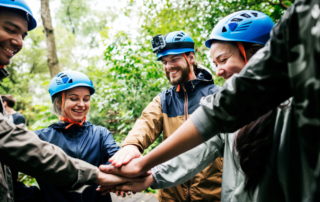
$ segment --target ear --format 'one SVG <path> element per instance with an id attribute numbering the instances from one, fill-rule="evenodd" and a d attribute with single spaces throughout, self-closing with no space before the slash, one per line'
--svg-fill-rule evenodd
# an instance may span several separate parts
<path id="1" fill-rule="evenodd" d="M 5 107 L 7 106 L 7 102 L 5 101 L 3 101 L 4 108 Z"/>
<path id="2" fill-rule="evenodd" d="M 62 101 L 60 100 L 58 100 L 57 99 L 56 104 L 59 109 L 61 109 L 62 102 L 61 104 Z"/>
<path id="3" fill-rule="evenodd" d="M 190 64 L 194 64 L 195 60 L 195 56 L 193 52 L 190 52 L 189 56 L 188 57 Z"/>

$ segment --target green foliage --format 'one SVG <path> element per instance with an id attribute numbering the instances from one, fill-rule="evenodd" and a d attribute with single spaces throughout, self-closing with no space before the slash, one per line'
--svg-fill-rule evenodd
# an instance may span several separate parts
<path id="1" fill-rule="evenodd" d="M 96 94 L 93 96 L 94 106 L 100 113 L 91 114 L 90 121 L 106 126 L 115 136 L 116 140 L 121 142 L 132 127 L 136 119 L 140 116 L 142 111 L 152 99 L 169 85 L 166 80 L 161 66 L 156 62 L 156 58 L 145 41 L 139 38 L 137 42 L 133 44 L 126 34 L 120 32 L 118 38 L 108 46 L 105 52 L 106 69 L 97 69 L 93 72 L 88 73 L 93 80 L 96 88 Z"/>

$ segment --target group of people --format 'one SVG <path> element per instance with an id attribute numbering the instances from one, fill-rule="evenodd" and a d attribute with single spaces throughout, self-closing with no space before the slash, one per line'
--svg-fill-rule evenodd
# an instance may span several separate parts
<path id="1" fill-rule="evenodd" d="M 121 150 L 116 144 L 109 130 L 101 126 L 97 126 L 86 120 L 90 105 L 90 98 L 95 92 L 93 83 L 85 74 L 75 71 L 64 71 L 59 73 L 50 81 L 49 90 L 52 101 L 52 110 L 59 118 L 59 122 L 41 130 L 31 132 L 21 125 L 14 125 L 10 120 L 6 111 L 6 105 L 11 104 L 4 97 L 1 103 L 0 126 L 0 201 L 112 201 L 109 192 L 114 191 L 123 196 L 146 189 L 150 186 L 159 190 L 158 197 L 160 202 L 190 201 L 316 201 L 320 199 L 320 115 L 318 100 L 320 93 L 320 75 L 317 68 L 320 51 L 320 0 L 299 0 L 292 5 L 277 25 L 266 14 L 252 10 L 238 11 L 223 18 L 213 29 L 205 45 L 209 48 L 212 61 L 215 65 L 217 76 L 223 77 L 226 81 L 223 87 L 215 85 L 211 74 L 206 70 L 199 67 L 195 59 L 195 50 L 193 38 L 183 31 L 176 31 L 153 37 L 151 44 L 158 61 L 162 63 L 165 74 L 172 87 L 160 93 L 146 107 L 125 140 Z M 10 63 L 12 57 L 22 49 L 24 39 L 29 31 L 36 27 L 36 22 L 25 0 L 0 0 L 0 77 L 4 78 L 7 74 L 4 67 Z M 16 183 L 16 174 L 11 176 L 12 170 L 17 170 L 36 177 L 40 190 L 36 187 L 29 187 Z M 142 152 L 155 141 L 162 132 L 165 140 L 156 148 L 143 157 Z"/>

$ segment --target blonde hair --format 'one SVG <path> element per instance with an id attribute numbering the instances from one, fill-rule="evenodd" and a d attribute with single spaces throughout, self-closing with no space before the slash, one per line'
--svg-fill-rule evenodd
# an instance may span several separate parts
<path id="1" fill-rule="evenodd" d="M 61 108 L 58 107 L 58 103 L 61 103 L 62 105 L 62 94 L 60 91 L 58 94 L 54 95 L 52 109 L 52 113 L 58 116 L 58 117 L 61 116 L 62 116 L 62 112 Z"/>

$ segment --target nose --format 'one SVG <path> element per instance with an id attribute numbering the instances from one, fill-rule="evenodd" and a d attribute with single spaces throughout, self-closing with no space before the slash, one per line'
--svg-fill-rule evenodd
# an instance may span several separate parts
<path id="1" fill-rule="evenodd" d="M 16 46 L 14 47 L 18 49 L 18 51 L 22 49 L 23 45 L 23 40 L 22 36 L 18 36 L 14 37 L 11 41 L 12 45 Z"/>
<path id="2" fill-rule="evenodd" d="M 84 100 L 80 100 L 80 103 L 79 101 L 78 106 L 84 107 L 85 105 L 83 101 Z"/>
<path id="3" fill-rule="evenodd" d="M 225 75 L 225 70 L 221 68 L 217 68 L 216 75 L 219 77 L 223 77 L 224 73 Z"/>
<path id="4" fill-rule="evenodd" d="M 173 66 L 174 68 L 174 63 L 170 62 L 167 62 L 165 66 L 164 65 L 165 70 L 170 70 Z"/>

